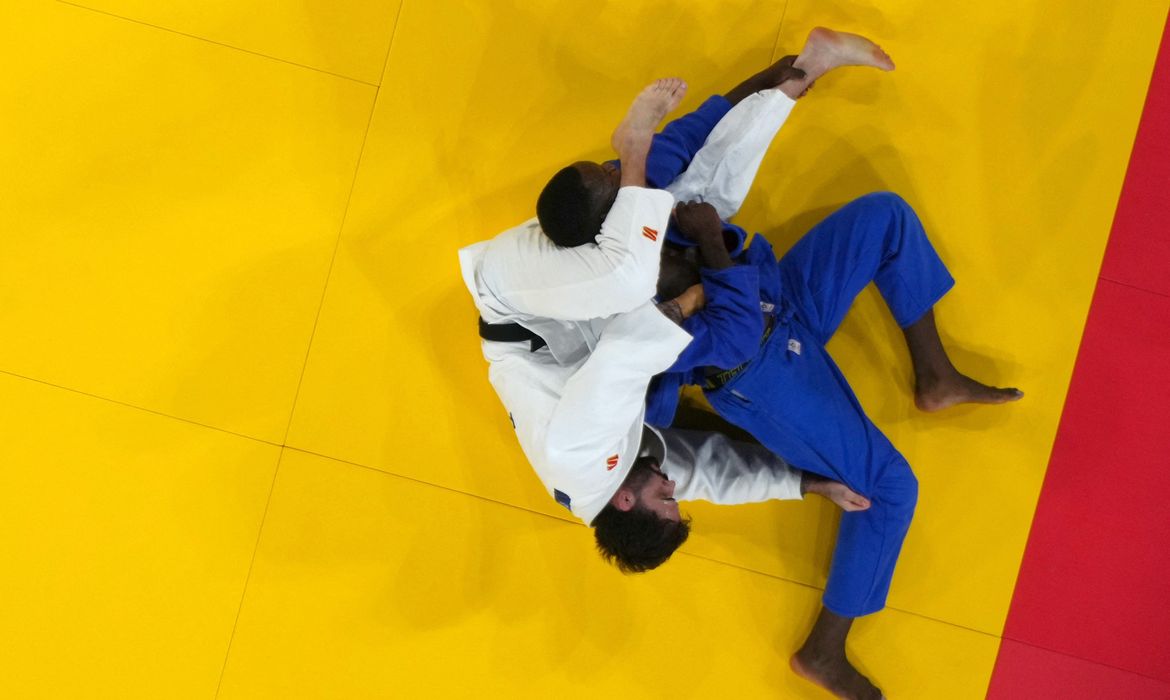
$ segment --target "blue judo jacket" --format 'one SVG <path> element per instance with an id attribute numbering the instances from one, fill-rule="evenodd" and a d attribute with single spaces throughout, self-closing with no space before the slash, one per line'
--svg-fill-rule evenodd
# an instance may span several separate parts
<path id="1" fill-rule="evenodd" d="M 764 326 L 764 314 L 782 311 L 785 305 L 780 295 L 780 282 L 778 262 L 771 245 L 764 237 L 756 235 L 750 246 L 735 258 L 736 265 L 722 270 L 702 268 L 700 274 L 706 297 L 706 307 L 683 321 L 683 328 L 693 336 L 693 340 L 669 369 L 651 382 L 648 392 L 646 422 L 657 427 L 668 427 L 673 420 L 679 404 L 679 393 L 684 384 L 702 385 L 707 368 L 731 369 L 754 358 L 760 349 Z"/>

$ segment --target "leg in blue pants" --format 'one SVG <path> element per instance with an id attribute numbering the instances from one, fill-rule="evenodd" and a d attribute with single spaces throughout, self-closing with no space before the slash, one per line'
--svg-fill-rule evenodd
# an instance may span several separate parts
<path id="1" fill-rule="evenodd" d="M 899 324 L 906 327 L 919 319 L 950 289 L 954 282 L 927 239 L 915 214 L 899 197 L 882 193 L 854 200 L 813 229 L 779 261 L 780 287 L 784 303 L 774 331 L 750 366 L 728 384 L 708 396 L 719 414 L 753 433 L 764 445 L 800 468 L 843 483 L 872 500 L 869 510 L 844 514 L 823 603 L 831 611 L 846 618 L 874 613 L 884 606 L 894 567 L 916 505 L 917 482 L 905 459 L 867 417 L 847 382 L 824 348 L 859 292 L 874 280 Z"/>
<path id="2" fill-rule="evenodd" d="M 854 617 L 879 610 L 884 605 L 893 570 L 916 504 L 918 483 L 905 460 L 866 416 L 845 379 L 824 348 L 860 290 L 873 280 L 905 335 L 915 370 L 917 405 L 927 411 L 963 402 L 1001 403 L 1020 399 L 1022 392 L 983 385 L 958 372 L 947 357 L 934 324 L 932 307 L 954 283 L 930 244 L 914 211 L 896 195 L 881 192 L 854 200 L 813 229 L 779 261 L 776 271 L 780 297 L 773 331 L 749 366 L 722 388 L 707 394 L 719 414 L 753 433 L 765 445 L 800 468 L 839 481 L 871 499 L 869 510 L 844 514 L 820 616 L 802 647 L 790 660 L 795 672 L 843 697 L 879 697 L 881 692 L 851 665 L 845 655 L 845 641 Z"/>

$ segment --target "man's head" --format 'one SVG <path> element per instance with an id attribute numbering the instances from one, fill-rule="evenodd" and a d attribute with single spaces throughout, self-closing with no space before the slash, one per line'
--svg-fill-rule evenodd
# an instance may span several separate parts
<path id="1" fill-rule="evenodd" d="M 639 573 L 655 568 L 666 561 L 689 536 L 690 521 L 681 517 L 677 502 L 673 499 L 675 484 L 659 469 L 657 458 L 645 456 L 636 460 L 629 474 L 610 501 L 592 522 L 597 546 L 602 556 L 625 573 Z"/>
<path id="2" fill-rule="evenodd" d="M 595 241 L 600 232 L 601 225 L 613 204 L 620 188 L 620 171 L 610 163 L 602 164 L 586 161 L 579 161 L 558 171 L 541 192 L 537 204 L 537 217 L 543 231 L 556 244 L 565 247 L 574 247 Z"/>

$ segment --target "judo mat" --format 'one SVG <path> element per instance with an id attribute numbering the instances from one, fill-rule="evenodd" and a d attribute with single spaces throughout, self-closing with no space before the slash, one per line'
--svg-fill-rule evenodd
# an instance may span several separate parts
<path id="1" fill-rule="evenodd" d="M 526 463 L 488 381 L 454 251 L 531 217 L 538 189 L 563 163 L 609 157 L 608 136 L 637 90 L 654 78 L 678 74 L 691 85 L 680 112 L 799 48 L 814 25 L 871 35 L 897 62 L 896 72 L 844 69 L 819 80 L 776 139 L 737 222 L 784 249 L 833 208 L 870 190 L 895 190 L 914 206 L 958 284 L 935 310 L 943 337 L 961 371 L 1027 392 L 1019 404 L 922 414 L 913 409 L 910 364 L 899 332 L 872 289 L 862 294 L 830 348 L 870 415 L 916 468 L 921 498 L 885 611 L 856 623 L 849 652 L 890 698 L 1170 698 L 1169 520 L 1164 513 L 1170 310 L 1168 200 L 1170 53 L 1164 42 L 1168 2 L 813 3 L 724 0 L 715 3 L 361 0 L 303 3 L 0 0 L 0 163 L 0 645 L 0 696 L 153 698 L 828 697 L 787 670 L 817 611 L 836 532 L 834 507 L 817 500 L 724 507 L 693 504 L 693 537 L 665 567 L 643 576 L 624 577 L 593 553 L 591 535 L 548 496 Z"/>

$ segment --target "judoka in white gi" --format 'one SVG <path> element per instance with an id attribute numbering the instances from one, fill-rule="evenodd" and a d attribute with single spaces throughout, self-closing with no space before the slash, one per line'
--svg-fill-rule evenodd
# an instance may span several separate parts
<path id="1" fill-rule="evenodd" d="M 459 252 L 464 279 L 477 305 L 485 338 L 503 324 L 517 324 L 530 333 L 528 342 L 485 340 L 482 347 L 489 362 L 489 378 L 508 411 L 523 450 L 552 497 L 584 521 L 590 524 L 629 474 L 642 445 L 646 390 L 651 377 L 668 368 L 691 338 L 653 304 L 660 256 L 675 198 L 671 191 L 645 188 L 653 129 L 667 110 L 676 106 L 686 88 L 680 80 L 656 82 L 640 95 L 612 139 L 622 164 L 612 169 L 614 192 L 609 212 L 601 212 L 596 240 L 569 247 L 552 242 L 536 219 Z M 689 131 L 701 135 L 674 165 L 691 168 L 671 188 L 686 186 L 689 192 L 704 192 L 717 179 L 738 208 L 771 138 L 791 111 L 792 99 L 775 90 L 744 89 L 734 110 L 727 99 L 716 97 L 687 118 L 707 124 Z M 775 457 L 767 457 L 777 478 L 758 479 L 769 487 L 752 491 L 756 499 L 800 497 L 799 478 Z M 723 502 L 742 502 L 752 494 L 726 494 L 734 483 L 690 478 L 688 495 Z M 671 449 L 658 444 L 663 463 L 672 462 Z M 689 440 L 728 442 L 720 437 L 689 435 Z M 736 446 L 724 444 L 728 463 L 735 461 Z M 748 136 L 755 142 L 752 149 L 735 149 Z M 725 136 L 706 135 L 717 122 Z M 760 73 L 774 79 L 783 65 Z M 650 443 L 660 442 L 660 435 L 649 430 Z M 758 79 L 755 86 L 774 87 Z"/>

